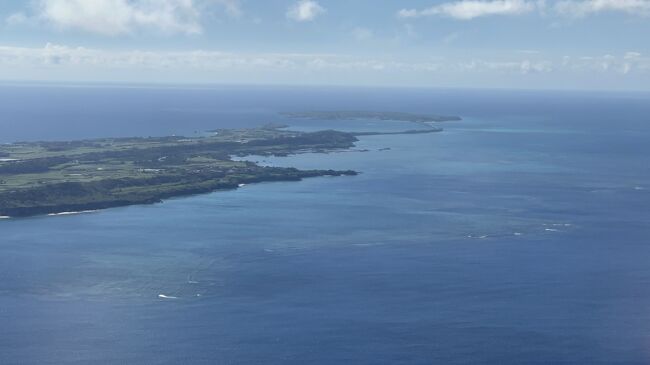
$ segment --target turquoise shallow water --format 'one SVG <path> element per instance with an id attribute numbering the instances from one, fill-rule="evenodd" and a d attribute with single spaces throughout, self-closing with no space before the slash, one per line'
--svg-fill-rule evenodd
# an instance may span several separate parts
<path id="1" fill-rule="evenodd" d="M 646 116 L 650 103 L 639 97 L 518 95 L 502 94 L 492 103 L 466 105 L 468 117 L 463 122 L 445 123 L 445 132 L 423 135 L 364 137 L 352 152 L 296 155 L 287 158 L 249 157 L 262 163 L 305 168 L 351 168 L 363 172 L 360 176 L 250 185 L 238 190 L 170 200 L 158 205 L 128 207 L 81 215 L 0 221 L 0 364 L 112 364 L 133 363 L 156 364 L 286 364 L 290 363 L 443 364 L 647 364 L 650 360 L 650 267 L 650 212 L 649 127 Z M 410 109 L 413 98 L 434 103 L 439 95 L 400 95 L 391 103 Z M 402 125 L 359 121 L 346 125 L 351 129 L 396 129 Z M 465 93 L 446 96 L 449 109 L 463 109 Z M 292 122 L 294 128 L 309 129 L 333 126 L 325 121 Z M 513 100 L 533 108 L 505 108 Z M 387 96 L 370 94 L 379 105 Z"/>

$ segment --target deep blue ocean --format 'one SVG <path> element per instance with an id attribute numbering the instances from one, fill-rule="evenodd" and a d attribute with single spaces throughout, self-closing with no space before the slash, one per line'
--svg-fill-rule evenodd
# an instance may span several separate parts
<path id="1" fill-rule="evenodd" d="M 303 130 L 330 128 L 366 131 L 412 129 L 407 123 L 363 121 L 299 121 L 286 119 L 277 112 L 315 110 L 372 110 L 461 115 L 464 121 L 444 123 L 444 133 L 363 137 L 354 151 L 328 154 L 305 154 L 283 158 L 249 157 L 263 164 L 312 168 L 356 169 L 360 176 L 250 185 L 238 190 L 169 200 L 157 205 L 128 207 L 81 215 L 0 220 L 0 364 L 650 364 L 650 94 L 531 91 L 255 87 L 188 87 L 0 85 L 0 142 L 113 136 L 192 135 L 212 128 L 284 123 Z"/>

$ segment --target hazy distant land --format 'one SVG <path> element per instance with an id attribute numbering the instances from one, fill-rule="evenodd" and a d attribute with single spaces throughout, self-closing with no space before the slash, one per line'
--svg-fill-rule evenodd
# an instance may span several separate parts
<path id="1" fill-rule="evenodd" d="M 365 119 L 391 121 L 398 121 L 420 123 L 436 123 L 450 121 L 458 121 L 462 119 L 456 116 L 429 115 L 398 112 L 357 111 L 356 111 L 309 111 L 305 112 L 286 112 L 281 114 L 293 118 L 332 120 L 344 120 Z"/>
<path id="2" fill-rule="evenodd" d="M 247 161 L 235 161 L 230 157 L 251 155 L 282 156 L 304 152 L 327 152 L 352 148 L 360 135 L 429 133 L 441 131 L 436 127 L 395 132 L 363 132 L 353 133 L 330 130 L 315 132 L 289 131 L 275 124 L 258 128 L 244 129 L 223 129 L 211 131 L 209 135 L 201 137 L 108 138 L 58 142 L 23 142 L 0 146 L 0 216 L 19 217 L 101 209 L 120 206 L 154 203 L 166 198 L 236 188 L 244 184 L 268 181 L 295 181 L 306 177 L 356 175 L 356 171 L 322 170 L 301 170 L 294 168 L 266 167 Z M 421 123 L 430 120 L 402 113 L 314 112 L 313 114 L 297 113 L 292 117 L 323 116 L 352 119 L 363 116 L 375 119 L 407 121 Z"/>

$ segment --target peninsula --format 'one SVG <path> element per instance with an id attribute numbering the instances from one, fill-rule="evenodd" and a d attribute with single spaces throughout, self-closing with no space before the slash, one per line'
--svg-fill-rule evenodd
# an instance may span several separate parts
<path id="1" fill-rule="evenodd" d="M 443 130 L 436 127 L 387 133 L 375 132 L 350 133 L 332 130 L 313 132 L 290 131 L 279 125 L 269 125 L 258 128 L 213 130 L 200 137 L 105 138 L 74 141 L 23 142 L 0 145 L 0 217 L 21 217 L 93 210 L 130 205 L 155 203 L 167 198 L 237 188 L 243 184 L 272 181 L 294 181 L 310 177 L 356 175 L 357 171 L 323 170 L 302 170 L 291 168 L 261 166 L 249 161 L 238 161 L 232 158 L 254 155 L 277 156 L 308 152 L 329 152 L 349 149 L 358 141 L 357 136 L 384 134 L 413 134 L 437 132 Z"/>

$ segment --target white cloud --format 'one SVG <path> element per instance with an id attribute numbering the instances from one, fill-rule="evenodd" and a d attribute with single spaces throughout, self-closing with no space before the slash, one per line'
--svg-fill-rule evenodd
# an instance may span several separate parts
<path id="1" fill-rule="evenodd" d="M 289 19 L 300 22 L 305 22 L 310 21 L 327 11 L 319 3 L 313 0 L 300 0 L 289 8 L 286 15 Z"/>
<path id="2" fill-rule="evenodd" d="M 130 33 L 137 29 L 152 29 L 168 33 L 197 34 L 203 32 L 199 22 L 200 14 L 192 0 L 138 0 L 134 1 L 120 0 L 41 0 L 39 17 L 61 29 L 76 29 L 106 35 L 117 35 Z"/>
<path id="3" fill-rule="evenodd" d="M 144 30 L 172 34 L 176 33 L 185 34 L 199 34 L 203 31 L 201 23 L 202 15 L 215 7 L 221 9 L 230 17 L 241 17 L 243 13 L 240 0 L 35 0 L 35 5 L 31 14 L 21 12 L 13 14 L 6 19 L 6 23 L 10 25 L 31 24 L 49 25 L 62 30 L 76 30 L 111 36 L 122 35 Z"/>
<path id="4" fill-rule="evenodd" d="M 650 16 L 650 0 L 569 0 L 563 0 L 555 4 L 555 9 L 559 14 L 572 17 L 583 17 L 602 12 L 621 12 L 635 15 L 646 16 Z"/>
<path id="5" fill-rule="evenodd" d="M 371 39 L 374 37 L 374 33 L 369 29 L 361 27 L 357 27 L 352 30 L 352 33 L 355 39 L 359 41 L 363 41 Z"/>
<path id="6" fill-rule="evenodd" d="M 403 9 L 398 12 L 398 17 L 403 18 L 409 18 L 429 16 L 444 16 L 462 20 L 469 20 L 480 17 L 499 15 L 519 15 L 532 12 L 539 8 L 543 7 L 544 1 L 536 2 L 524 0 L 461 0 L 461 1 L 442 3 L 423 10 L 411 9 Z"/>
<path id="7" fill-rule="evenodd" d="M 522 75 L 541 73 L 548 73 L 553 71 L 556 69 L 553 63 L 554 62 L 543 60 L 532 61 L 534 60 L 523 59 L 525 60 L 508 60 L 504 61 L 482 60 L 473 60 L 469 62 L 461 62 L 456 67 L 463 71 L 478 72 L 490 72 L 507 73 L 524 74 Z"/>
<path id="8" fill-rule="evenodd" d="M 563 67 L 567 70 L 584 73 L 609 73 L 626 75 L 635 72 L 646 72 L 650 70 L 650 58 L 644 57 L 639 52 L 628 52 L 621 56 L 616 56 L 608 54 L 600 56 L 589 56 L 575 57 L 565 56 Z"/>

